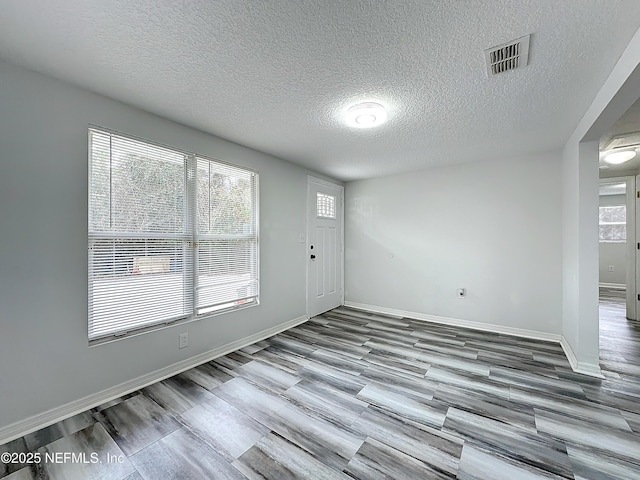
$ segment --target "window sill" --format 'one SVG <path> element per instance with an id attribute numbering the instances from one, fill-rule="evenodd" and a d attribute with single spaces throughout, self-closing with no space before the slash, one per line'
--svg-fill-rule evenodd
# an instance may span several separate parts
<path id="1" fill-rule="evenodd" d="M 210 312 L 171 321 L 172 322 L 152 325 L 133 330 L 124 334 L 114 335 L 110 335 L 89 340 L 88 345 L 90 348 L 102 345 L 116 342 L 134 337 L 151 333 L 163 330 L 180 325 L 186 325 L 191 323 L 216 317 L 226 314 L 258 306 L 261 304 L 258 298 L 256 301 L 217 311 Z"/>

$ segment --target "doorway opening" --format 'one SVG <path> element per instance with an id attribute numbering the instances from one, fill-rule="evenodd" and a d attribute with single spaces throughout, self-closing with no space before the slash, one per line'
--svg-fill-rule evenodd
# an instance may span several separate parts
<path id="1" fill-rule="evenodd" d="M 631 331 L 637 329 L 637 321 L 640 308 L 638 285 L 638 278 L 640 255 L 636 225 L 640 224 L 638 220 L 638 174 L 640 174 L 640 100 L 638 100 L 615 122 L 608 132 L 600 138 L 599 147 L 599 337 L 600 363 L 607 370 L 615 370 L 615 364 L 619 359 L 619 350 L 623 349 Z M 615 163 L 610 162 L 613 153 Z"/>
<path id="2" fill-rule="evenodd" d="M 635 176 L 600 178 L 599 195 L 599 294 L 611 299 L 617 298 L 624 306 L 626 318 L 636 320 L 637 304 L 636 279 L 635 218 Z"/>

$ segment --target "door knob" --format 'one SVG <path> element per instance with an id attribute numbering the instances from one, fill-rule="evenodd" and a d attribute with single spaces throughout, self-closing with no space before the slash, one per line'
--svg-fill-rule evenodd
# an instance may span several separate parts
<path id="1" fill-rule="evenodd" d="M 316 256 L 312 254 L 311 256 L 310 254 L 310 258 L 312 259 L 315 259 L 316 257 Z"/>

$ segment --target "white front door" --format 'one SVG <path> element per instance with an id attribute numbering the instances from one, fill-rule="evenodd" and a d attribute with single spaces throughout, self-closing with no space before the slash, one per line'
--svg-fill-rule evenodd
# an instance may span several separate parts
<path id="1" fill-rule="evenodd" d="M 307 250 L 307 312 L 310 318 L 343 304 L 343 276 L 342 272 L 343 252 L 342 220 L 343 216 L 343 187 L 312 177 L 308 177 Z"/>

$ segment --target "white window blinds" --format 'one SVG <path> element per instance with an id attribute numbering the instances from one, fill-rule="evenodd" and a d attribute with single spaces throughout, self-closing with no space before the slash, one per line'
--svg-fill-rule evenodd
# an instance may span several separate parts
<path id="1" fill-rule="evenodd" d="M 161 147 L 107 132 L 89 129 L 89 339 L 93 340 L 192 317 L 197 314 L 233 308 L 249 303 L 257 303 L 258 292 L 257 175 L 253 172 L 193 156 L 187 153 Z"/>
<path id="2" fill-rule="evenodd" d="M 255 173 L 197 157 L 197 186 L 196 190 L 198 211 L 197 216 L 197 276 L 196 305 L 197 313 L 201 314 L 250 302 L 256 301 L 258 293 L 258 247 L 256 203 L 257 195 Z"/>

